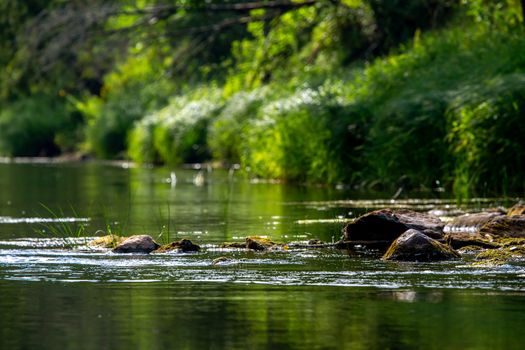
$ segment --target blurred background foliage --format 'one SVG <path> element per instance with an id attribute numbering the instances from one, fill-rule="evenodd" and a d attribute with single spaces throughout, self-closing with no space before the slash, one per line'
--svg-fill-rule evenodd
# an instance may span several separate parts
<path id="1" fill-rule="evenodd" d="M 238 164 L 251 176 L 281 179 L 291 181 L 354 185 L 358 187 L 428 189 L 445 186 L 462 196 L 524 190 L 525 186 L 524 110 L 525 84 L 525 43 L 522 2 L 517 0 L 268 0 L 264 1 L 140 0 L 85 1 L 41 0 L 23 1 L 7 0 L 0 3 L 0 111 L 0 154 L 8 156 L 55 155 L 74 152 L 87 153 L 102 158 L 129 158 L 137 162 L 171 165 L 209 161 L 228 166 Z"/>

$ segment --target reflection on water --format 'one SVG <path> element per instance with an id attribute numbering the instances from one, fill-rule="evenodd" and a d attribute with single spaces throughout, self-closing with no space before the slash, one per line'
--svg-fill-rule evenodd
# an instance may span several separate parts
<path id="1" fill-rule="evenodd" d="M 233 173 L 198 170 L 149 169 L 88 164 L 0 164 L 0 330 L 0 349 L 46 348 L 127 349 L 201 348 L 232 349 L 270 348 L 313 349 L 408 349 L 413 348 L 446 349 L 509 349 L 522 347 L 521 330 L 525 325 L 525 264 L 520 262 L 494 267 L 471 267 L 470 260 L 425 264 L 381 262 L 373 252 L 359 255 L 328 249 L 312 250 L 300 249 L 267 253 L 219 248 L 219 243 L 255 234 L 283 241 L 318 239 L 329 241 L 339 238 L 342 225 L 368 210 L 384 207 L 409 208 L 451 216 L 484 208 L 509 205 L 498 199 L 475 199 L 459 207 L 442 193 L 430 194 L 431 198 L 390 200 L 388 194 L 365 200 L 361 194 L 323 188 L 294 187 L 276 183 L 247 181 Z M 42 224 L 62 228 L 58 232 L 67 233 L 82 224 L 89 235 L 109 227 L 122 229 L 127 234 L 148 233 L 162 240 L 157 234 L 169 227 L 171 239 L 187 237 L 204 246 L 201 252 L 188 254 L 119 255 L 85 246 L 91 237 L 41 235 Z M 42 204 L 62 214 L 51 218 Z M 213 265 L 214 259 L 228 257 L 225 263 Z"/>

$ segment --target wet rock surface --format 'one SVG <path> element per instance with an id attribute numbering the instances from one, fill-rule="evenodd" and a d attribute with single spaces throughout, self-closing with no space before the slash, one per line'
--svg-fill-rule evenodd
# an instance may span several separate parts
<path id="1" fill-rule="evenodd" d="M 416 212 L 411 210 L 399 210 L 383 209 L 368 213 L 358 218 L 353 222 L 346 225 L 343 230 L 343 241 L 387 241 L 392 242 L 407 230 L 414 229 L 419 231 L 430 237 L 438 239 L 443 237 L 443 229 L 445 225 L 438 217 L 430 214 Z"/>
<path id="2" fill-rule="evenodd" d="M 479 234 L 459 233 L 450 233 L 445 236 L 444 241 L 450 246 L 454 249 L 458 249 L 469 246 L 471 247 L 475 246 L 480 248 L 490 249 L 494 249 L 499 247 L 499 245 L 491 242 L 485 239 Z"/>
<path id="3" fill-rule="evenodd" d="M 486 238 L 495 237 L 506 237 L 521 238 L 525 238 L 525 215 L 521 215 L 507 216 L 502 215 L 493 219 L 485 224 L 480 228 L 479 233 L 482 237 Z"/>
<path id="4" fill-rule="evenodd" d="M 521 202 L 515 205 L 508 210 L 507 213 L 508 216 L 525 215 L 525 203 Z"/>
<path id="5" fill-rule="evenodd" d="M 382 260 L 404 261 L 425 262 L 451 260 L 460 258 L 460 255 L 450 247 L 431 238 L 419 231 L 412 229 L 410 229 L 397 238 L 392 244 L 383 257 Z"/>
<path id="6" fill-rule="evenodd" d="M 504 213 L 499 211 L 492 211 L 490 212 L 472 213 L 459 216 L 453 219 L 444 226 L 444 232 L 452 234 L 457 233 L 477 233 L 482 226 L 489 222 L 498 217 L 504 216 Z"/>
<path id="7" fill-rule="evenodd" d="M 159 248 L 161 246 L 155 242 L 151 236 L 147 235 L 135 235 L 129 237 L 125 239 L 112 250 L 112 252 L 117 253 L 140 253 L 147 254 Z"/>

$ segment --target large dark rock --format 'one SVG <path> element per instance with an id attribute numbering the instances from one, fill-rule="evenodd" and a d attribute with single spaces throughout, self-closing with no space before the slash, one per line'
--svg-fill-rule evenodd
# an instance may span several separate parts
<path id="1" fill-rule="evenodd" d="M 483 225 L 480 229 L 479 232 L 482 237 L 507 237 L 520 238 L 525 237 L 525 215 L 521 215 L 507 216 L 502 215 L 502 216 L 497 217 Z"/>
<path id="2" fill-rule="evenodd" d="M 457 217 L 448 222 L 444 228 L 444 232 L 452 234 L 461 233 L 466 233 L 477 234 L 479 230 L 482 226 L 496 218 L 505 215 L 501 212 L 497 211 L 493 211 L 491 212 L 486 212 L 467 214 Z"/>
<path id="3" fill-rule="evenodd" d="M 423 262 L 448 260 L 460 258 L 460 255 L 450 247 L 437 241 L 414 229 L 410 229 L 397 238 L 392 244 L 383 257 L 384 260 L 407 261 L 412 261 Z"/>
<path id="4" fill-rule="evenodd" d="M 170 243 L 162 246 L 155 251 L 158 252 L 166 252 L 170 251 L 189 252 L 196 252 L 200 250 L 200 246 L 195 244 L 190 240 L 186 239 L 181 239 L 181 240 Z"/>
<path id="5" fill-rule="evenodd" d="M 151 236 L 147 235 L 135 235 L 129 237 L 116 246 L 112 251 L 115 253 L 142 253 L 147 254 L 161 247 L 155 242 Z"/>
<path id="6" fill-rule="evenodd" d="M 368 213 L 358 218 L 353 222 L 346 225 L 343 230 L 343 241 L 350 241 L 381 241 L 392 242 L 404 232 L 410 229 L 415 229 L 422 232 L 428 236 L 438 239 L 442 238 L 444 223 L 437 217 L 429 214 L 421 213 L 409 210 L 397 210 L 383 209 Z"/>

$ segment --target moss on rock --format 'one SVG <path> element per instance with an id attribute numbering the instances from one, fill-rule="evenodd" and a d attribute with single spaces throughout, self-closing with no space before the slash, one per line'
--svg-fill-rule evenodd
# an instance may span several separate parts
<path id="1" fill-rule="evenodd" d="M 408 230 L 395 240 L 382 258 L 384 260 L 407 261 L 427 262 L 432 261 L 438 261 L 456 259 L 460 258 L 460 255 L 450 247 L 437 241 L 414 229 Z"/>
<path id="2" fill-rule="evenodd" d="M 113 249 L 121 243 L 127 238 L 115 235 L 105 235 L 107 236 L 102 236 L 95 239 L 91 241 L 86 245 L 90 246 L 88 247 Z"/>

